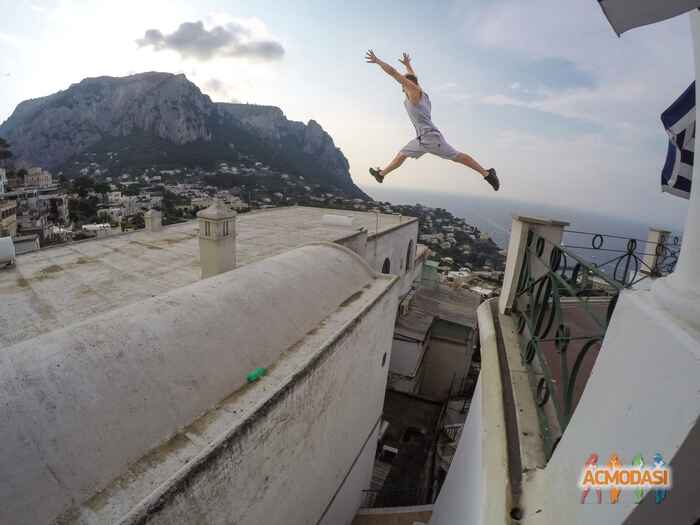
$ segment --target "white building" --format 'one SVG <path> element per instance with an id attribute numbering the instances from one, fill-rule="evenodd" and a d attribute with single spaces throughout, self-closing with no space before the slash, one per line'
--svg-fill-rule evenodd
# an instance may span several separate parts
<path id="1" fill-rule="evenodd" d="M 7 184 L 6 170 L 1 168 L 0 169 L 0 195 L 6 192 Z"/>
<path id="2" fill-rule="evenodd" d="M 0 470 L 4 473 L 0 491 L 0 523 L 157 523 L 328 524 L 350 523 L 369 484 L 378 437 L 399 297 L 408 293 L 422 263 L 416 251 L 417 221 L 412 218 L 343 211 L 354 219 L 346 225 L 323 223 L 324 209 L 280 208 L 236 216 L 235 226 L 219 224 L 216 236 L 206 232 L 207 213 L 198 220 L 160 228 L 151 221 L 149 229 L 48 249 L 17 257 L 16 266 L 0 273 L 0 290 L 13 307 L 2 312 L 8 329 L 0 331 L 0 419 Z M 199 240 L 207 234 L 208 251 L 217 251 L 217 242 L 236 263 L 236 269 L 202 279 Z M 261 366 L 268 371 L 258 382 L 248 383 L 245 376 Z"/>
<path id="3" fill-rule="evenodd" d="M 24 177 L 24 186 L 31 187 L 43 187 L 48 186 L 52 184 L 52 175 L 48 171 L 43 169 L 39 167 L 33 167 L 28 170 L 26 175 Z"/>

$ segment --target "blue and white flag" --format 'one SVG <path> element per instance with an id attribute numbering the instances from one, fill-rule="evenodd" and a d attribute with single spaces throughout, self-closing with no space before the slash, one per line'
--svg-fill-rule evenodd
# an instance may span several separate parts
<path id="1" fill-rule="evenodd" d="M 695 101 L 696 97 L 695 84 L 694 81 L 685 91 L 661 116 L 662 122 L 669 136 L 669 143 L 666 161 L 662 171 L 661 181 L 662 191 L 688 199 L 690 195 L 691 183 L 693 169 L 696 121 Z"/>

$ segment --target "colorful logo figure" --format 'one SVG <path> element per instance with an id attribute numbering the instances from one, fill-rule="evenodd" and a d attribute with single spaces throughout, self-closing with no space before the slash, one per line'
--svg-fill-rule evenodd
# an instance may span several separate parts
<path id="1" fill-rule="evenodd" d="M 665 498 L 668 492 L 666 488 L 662 489 L 655 489 L 655 502 L 658 504 L 662 502 Z M 654 456 L 654 467 L 659 468 L 665 468 L 666 465 L 662 458 L 661 454 L 657 452 Z"/>
<path id="2" fill-rule="evenodd" d="M 617 504 L 620 500 L 623 491 L 632 491 L 636 505 L 642 502 L 647 491 L 653 491 L 655 501 L 658 505 L 665 499 L 671 486 L 671 470 L 664 461 L 661 454 L 657 452 L 654 456 L 652 464 L 646 465 L 641 453 L 636 454 L 629 465 L 623 465 L 618 454 L 612 453 L 605 465 L 598 465 L 598 453 L 592 453 L 585 462 L 579 484 L 582 491 L 580 501 L 584 505 L 591 490 L 595 490 L 598 504 L 602 503 L 602 490 L 608 491 L 610 504 Z"/>
<path id="3" fill-rule="evenodd" d="M 619 469 L 622 466 L 618 454 L 613 453 L 608 460 L 607 467 L 611 470 Z M 610 503 L 615 504 L 618 502 L 621 492 L 619 488 L 612 487 L 609 492 Z"/>
<path id="4" fill-rule="evenodd" d="M 632 465 L 640 469 L 644 468 L 644 463 L 643 456 L 639 453 L 633 457 Z M 635 503 L 639 504 L 642 500 L 644 495 L 644 489 L 640 487 L 634 490 L 635 499 Z"/>
<path id="5" fill-rule="evenodd" d="M 584 470 L 588 467 L 597 467 L 598 456 L 596 453 L 592 453 L 587 460 L 584 465 Z M 585 486 L 583 490 L 581 495 L 581 499 L 580 503 L 584 504 L 587 497 L 590 491 L 590 486 Z M 598 504 L 602 504 L 602 490 L 598 488 L 596 492 Z"/>

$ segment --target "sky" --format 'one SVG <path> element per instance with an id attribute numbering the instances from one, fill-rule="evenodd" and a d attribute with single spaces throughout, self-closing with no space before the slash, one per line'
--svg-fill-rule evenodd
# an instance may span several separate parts
<path id="1" fill-rule="evenodd" d="M 595 0 L 508 0 L 374 1 L 300 0 L 296 2 L 268 0 L 213 0 L 183 1 L 3 0 L 0 24 L 0 121 L 7 119 L 20 101 L 52 94 L 90 76 L 120 76 L 147 71 L 183 73 L 216 101 L 236 101 L 280 106 L 290 120 L 318 120 L 349 160 L 352 178 L 371 195 L 375 183 L 366 170 L 371 166 L 384 165 L 415 135 L 402 105 L 403 95 L 398 84 L 362 58 L 368 48 L 399 69 L 401 52 L 409 52 L 422 87 L 431 97 L 434 121 L 451 145 L 499 172 L 502 198 L 568 207 L 633 218 L 647 218 L 654 226 L 680 226 L 686 214 L 686 200 L 660 193 L 659 179 L 668 143 L 659 116 L 694 80 L 690 27 L 686 15 L 616 37 Z M 455 163 L 427 155 L 418 160 L 408 159 L 401 169 L 388 176 L 384 184 L 405 189 L 494 197 L 493 191 L 478 175 Z"/>

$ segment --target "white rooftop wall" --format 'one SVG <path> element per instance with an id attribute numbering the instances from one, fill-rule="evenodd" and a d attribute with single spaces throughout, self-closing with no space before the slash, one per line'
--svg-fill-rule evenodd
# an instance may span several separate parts
<path id="1" fill-rule="evenodd" d="M 375 279 L 375 274 L 359 256 L 340 246 L 324 243 L 306 246 L 111 312 L 18 344 L 0 351 L 0 443 L 0 502 L 0 523 L 45 523 L 72 505 L 93 495 L 132 463 L 245 384 L 245 375 L 255 367 L 269 366 L 342 304 Z"/>

